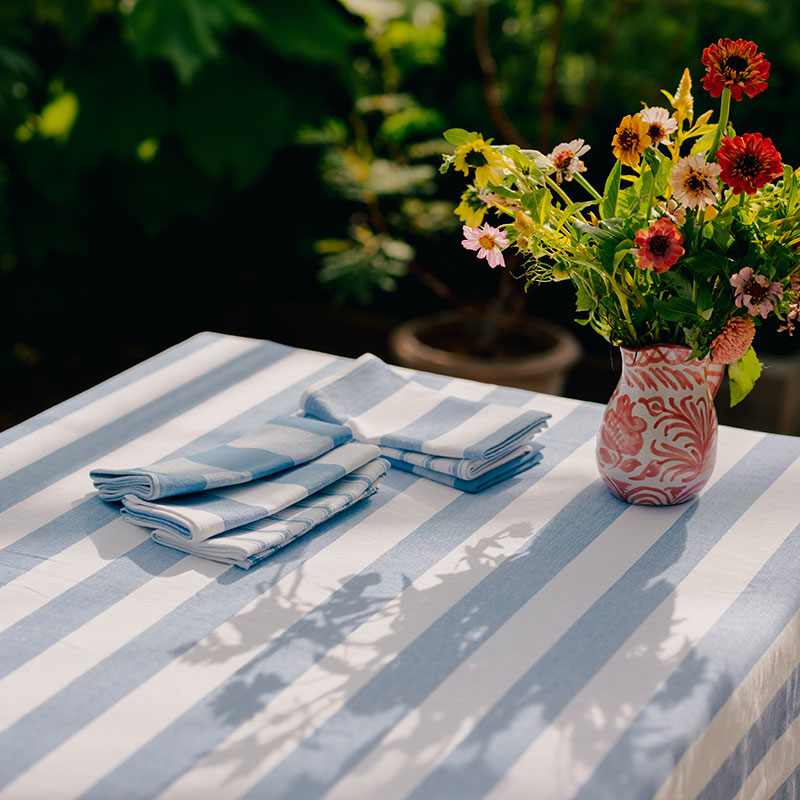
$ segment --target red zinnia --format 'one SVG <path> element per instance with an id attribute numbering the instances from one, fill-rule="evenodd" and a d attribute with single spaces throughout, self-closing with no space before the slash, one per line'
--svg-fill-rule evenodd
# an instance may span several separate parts
<path id="1" fill-rule="evenodd" d="M 663 218 L 654 222 L 649 229 L 640 229 L 635 235 L 634 241 L 638 248 L 632 251 L 636 257 L 638 266 L 647 269 L 651 269 L 658 273 L 662 273 L 668 270 L 684 253 L 682 234 L 674 224 L 668 220 Z"/>
<path id="2" fill-rule="evenodd" d="M 763 53 L 758 52 L 755 43 L 739 39 L 735 41 L 725 38 L 705 48 L 701 60 L 708 70 L 702 82 L 704 87 L 714 98 L 719 97 L 725 87 L 729 87 L 733 98 L 739 102 L 742 98 L 742 91 L 751 98 L 766 89 L 769 75 L 770 63 L 765 60 Z"/>
<path id="3" fill-rule="evenodd" d="M 742 136 L 724 137 L 717 153 L 717 159 L 721 169 L 720 178 L 731 187 L 736 195 L 744 191 L 748 194 L 753 194 L 766 184 L 782 176 L 783 170 L 780 153 L 776 149 L 769 138 L 763 139 L 760 133 L 744 134 Z"/>

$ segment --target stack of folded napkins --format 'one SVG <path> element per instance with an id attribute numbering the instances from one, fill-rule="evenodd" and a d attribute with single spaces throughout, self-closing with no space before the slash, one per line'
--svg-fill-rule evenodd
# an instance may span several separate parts
<path id="1" fill-rule="evenodd" d="M 94 469 L 90 475 L 103 501 L 122 501 L 121 515 L 130 522 L 150 529 L 155 541 L 201 557 L 248 568 L 331 517 L 374 493 L 389 467 L 376 445 L 352 441 L 351 429 L 323 421 L 297 417 L 278 417 L 227 444 L 186 457 L 175 458 L 137 469 Z"/>
<path id="2" fill-rule="evenodd" d="M 546 424 L 549 413 L 452 397 L 403 376 L 372 354 L 366 353 L 343 370 L 312 385 L 302 394 L 301 407 L 305 416 L 348 426 L 357 441 L 380 445 L 381 453 L 393 466 L 467 492 L 477 492 L 530 468 L 541 459 L 541 445 L 531 440 Z"/>

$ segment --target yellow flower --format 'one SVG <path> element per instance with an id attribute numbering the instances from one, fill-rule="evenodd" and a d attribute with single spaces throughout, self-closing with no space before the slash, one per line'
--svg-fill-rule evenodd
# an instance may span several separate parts
<path id="1" fill-rule="evenodd" d="M 673 106 L 676 110 L 676 116 L 679 121 L 685 117 L 691 121 L 693 114 L 693 97 L 691 93 L 692 82 L 688 68 L 685 69 L 678 87 L 675 98 L 671 101 Z"/>
<path id="2" fill-rule="evenodd" d="M 470 187 L 461 195 L 461 202 L 455 209 L 455 213 L 462 222 L 470 227 L 477 227 L 481 225 L 487 210 L 487 205 L 481 198 L 476 190 Z"/>
<path id="3" fill-rule="evenodd" d="M 635 168 L 639 166 L 641 153 L 653 142 L 648 133 L 648 124 L 637 114 L 625 116 L 617 129 L 612 141 L 614 155 L 624 164 Z"/>
<path id="4" fill-rule="evenodd" d="M 455 152 L 454 167 L 468 176 L 470 167 L 475 167 L 475 174 L 474 181 L 477 186 L 483 188 L 490 182 L 497 183 L 501 182 L 504 163 L 502 156 L 493 149 L 490 144 L 484 141 L 482 137 L 478 138 L 458 147 Z"/>

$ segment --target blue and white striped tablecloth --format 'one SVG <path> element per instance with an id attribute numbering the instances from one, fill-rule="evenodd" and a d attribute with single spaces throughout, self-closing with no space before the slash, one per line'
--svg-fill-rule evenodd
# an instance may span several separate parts
<path id="1" fill-rule="evenodd" d="M 456 396 L 533 408 L 551 413 L 541 464 L 476 496 L 393 469 L 375 495 L 246 572 L 160 546 L 96 497 L 88 473 L 94 466 L 126 467 L 214 447 L 276 415 L 293 413 L 305 386 L 343 367 L 343 359 L 266 342 L 204 333 L 0 436 L 0 800 L 52 798 L 184 798 L 469 799 L 765 798 L 797 796 L 800 785 L 800 439 L 722 427 L 716 473 L 697 502 L 672 508 L 630 507 L 610 496 L 597 476 L 593 441 L 603 408 L 592 404 L 427 375 L 417 379 Z"/>

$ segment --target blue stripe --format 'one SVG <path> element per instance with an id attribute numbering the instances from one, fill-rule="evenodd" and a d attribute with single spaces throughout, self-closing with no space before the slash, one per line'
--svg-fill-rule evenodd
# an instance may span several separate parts
<path id="1" fill-rule="evenodd" d="M 5 446 L 42 427 L 52 423 L 132 383 L 180 360 L 223 338 L 222 334 L 208 333 L 201 333 L 168 349 L 161 353 L 55 406 L 0 434 L 0 447 Z"/>
<path id="2" fill-rule="evenodd" d="M 506 694 L 444 762 L 410 796 L 417 798 L 481 798 L 503 777 L 513 763 L 612 656 L 647 616 L 652 613 L 739 517 L 800 454 L 800 441 L 783 440 L 784 447 L 778 448 L 773 437 L 761 441 L 681 516 L 679 520 L 624 574 Z M 670 616 L 664 615 L 667 636 Z M 606 709 L 609 720 L 617 709 Z"/>
<path id="3" fill-rule="evenodd" d="M 432 409 L 404 427 L 382 437 L 381 444 L 402 448 L 408 448 L 409 442 L 419 444 L 437 437 L 472 418 L 483 405 L 455 397 L 443 396 L 442 400 Z"/>
<path id="4" fill-rule="evenodd" d="M 103 455 L 129 442 L 158 427 L 179 414 L 192 408 L 261 369 L 293 353 L 290 347 L 265 342 L 124 415 L 96 431 L 91 432 L 26 466 L 0 481 L 0 512 L 27 498 Z"/>
<path id="5" fill-rule="evenodd" d="M 345 706 L 245 795 L 250 800 L 267 796 L 268 792 L 298 800 L 321 797 L 374 747 L 388 731 L 419 704 L 538 591 L 623 513 L 627 505 L 613 497 L 599 479 L 574 498 L 528 542 L 465 595 L 350 699 Z M 432 593 L 450 595 L 460 578 L 444 579 Z M 526 537 L 530 532 L 530 525 L 522 522 L 508 528 L 508 536 Z M 490 551 L 470 554 L 477 564 L 490 558 Z M 460 792 L 452 792 L 447 798 L 461 797 Z"/>
<path id="6" fill-rule="evenodd" d="M 796 800 L 800 795 L 800 763 L 798 766 L 782 785 L 776 791 L 769 800 Z"/>
<path id="7" fill-rule="evenodd" d="M 511 486 L 489 490 L 481 496 L 460 496 L 341 587 L 325 602 L 314 609 L 266 647 L 217 690 L 215 690 L 94 787 L 86 797 L 104 798 L 124 793 L 129 797 L 151 798 L 222 741 L 229 732 L 241 725 L 367 618 L 393 600 L 411 582 L 499 512 L 595 433 L 602 413 L 601 407 L 581 406 L 552 429 L 557 432 L 547 444 L 542 465 Z M 390 472 L 383 485 L 389 489 L 408 484 L 413 479 L 408 473 Z M 270 790 L 264 796 L 287 796 Z M 212 656 L 223 660 L 225 652 L 219 651 Z M 371 502 L 384 495 L 384 487 Z M 147 644 L 149 651 L 159 647 Z"/>
<path id="8" fill-rule="evenodd" d="M 58 598 L 46 604 L 0 633 L 0 678 L 4 677 L 151 579 L 184 557 L 184 553 L 158 546 L 148 539 L 81 582 L 63 592 Z"/>
<path id="9" fill-rule="evenodd" d="M 798 525 L 709 631 L 687 655 L 610 751 L 575 800 L 615 800 L 620 797 L 652 797 L 670 774 L 690 743 L 698 736 L 786 625 L 795 612 L 797 596 L 796 576 L 800 573 L 800 529 Z M 744 763 L 759 750 L 748 736 L 748 746 L 739 745 L 729 766 L 723 769 L 709 785 L 707 797 L 733 797 L 741 786 L 734 781 Z M 785 728 L 771 719 L 769 733 L 773 736 Z M 748 636 L 746 646 L 730 646 L 744 635 Z M 800 699 L 799 695 L 794 704 L 796 715 Z"/>
<path id="10" fill-rule="evenodd" d="M 248 572 L 233 566 L 165 617 L 101 662 L 0 734 L 0 787 L 4 786 L 141 684 L 173 661 L 285 576 L 300 568 L 313 556 L 405 489 L 412 481 L 411 476 L 396 476 L 394 490 L 385 485 L 366 505 L 356 506 L 343 518 L 331 520 L 325 527 L 323 536 L 311 531 Z M 141 546 L 166 555 L 171 551 L 152 542 Z M 211 645 L 207 658 L 225 657 Z M 133 787 L 128 787 L 117 796 L 128 796 Z M 153 796 L 145 792 L 142 797 Z"/>
<path id="11" fill-rule="evenodd" d="M 376 367 L 376 362 L 368 362 L 358 366 L 345 375 L 322 388 L 306 399 L 304 412 L 328 421 L 337 422 L 329 413 L 327 409 L 332 405 L 335 409 L 346 408 L 350 417 L 359 415 L 393 394 L 407 383 L 406 379 L 381 366 Z M 358 393 L 353 392 L 353 381 L 358 384 Z"/>
<path id="12" fill-rule="evenodd" d="M 117 508 L 109 506 L 101 501 L 95 495 L 86 500 L 10 545 L 0 549 L 0 587 L 18 576 L 114 520 L 118 514 Z M 318 380 L 341 369 L 341 359 L 337 359 L 275 395 L 264 400 L 213 430 L 207 432 L 164 458 L 173 458 L 201 449 L 207 449 L 234 438 L 270 418 L 296 410 L 300 393 L 308 380 Z"/>
<path id="13" fill-rule="evenodd" d="M 234 447 L 227 445 L 222 445 L 187 458 L 200 465 L 205 465 L 228 470 L 238 473 L 245 472 L 261 477 L 271 473 L 287 469 L 295 465 L 294 459 L 287 455 L 277 453 L 261 448 Z M 157 469 L 151 470 L 158 474 Z"/>
<path id="14" fill-rule="evenodd" d="M 800 714 L 800 665 L 791 674 L 766 707 L 758 719 L 732 752 L 706 787 L 698 796 L 698 800 L 712 800 L 719 797 L 733 797 L 753 770 L 764 757 L 773 745 Z M 793 757 L 798 761 L 790 766 L 800 765 L 800 752 L 795 752 Z M 789 579 L 796 578 L 797 569 Z"/>

